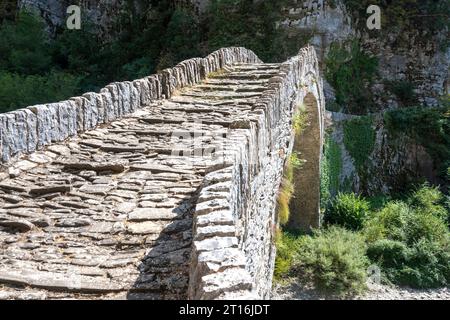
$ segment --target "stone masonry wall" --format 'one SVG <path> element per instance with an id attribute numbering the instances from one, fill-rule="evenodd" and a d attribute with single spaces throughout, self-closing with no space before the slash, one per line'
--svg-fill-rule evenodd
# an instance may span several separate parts
<path id="1" fill-rule="evenodd" d="M 292 150 L 293 144 L 292 118 L 297 106 L 301 104 L 308 93 L 312 93 L 317 100 L 321 141 L 323 136 L 324 99 L 316 54 L 312 47 L 301 49 L 300 54 L 281 65 L 279 76 L 271 78 L 270 89 L 264 92 L 259 104 L 255 106 L 252 116 L 239 130 L 234 130 L 232 135 L 228 137 L 228 152 L 224 156 L 224 166 L 207 174 L 198 201 L 194 218 L 194 240 L 192 258 L 189 296 L 194 299 L 232 299 L 269 298 L 271 289 L 275 258 L 274 235 L 277 223 L 276 200 L 285 162 Z M 213 238 L 205 236 L 209 234 L 216 234 Z"/>

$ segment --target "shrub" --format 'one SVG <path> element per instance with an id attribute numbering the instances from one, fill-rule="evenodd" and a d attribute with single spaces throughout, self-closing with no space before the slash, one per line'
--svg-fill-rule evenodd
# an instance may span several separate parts
<path id="1" fill-rule="evenodd" d="M 403 267 L 407 260 L 408 259 L 409 251 L 408 247 L 402 242 L 393 240 L 383 239 L 370 244 L 367 250 L 367 255 L 371 261 L 376 262 L 384 268 L 396 268 Z"/>
<path id="2" fill-rule="evenodd" d="M 418 102 L 417 96 L 414 90 L 414 87 L 412 83 L 405 81 L 386 81 L 386 85 L 388 89 L 389 90 L 396 95 L 396 96 L 402 105 L 402 106 L 406 107 L 416 105 Z"/>
<path id="3" fill-rule="evenodd" d="M 372 215 L 364 224 L 364 228 L 363 232 L 370 243 L 384 238 L 397 241 L 406 241 L 406 226 L 409 218 L 412 214 L 411 210 L 406 203 L 399 201 L 391 201 L 380 211 Z"/>
<path id="4" fill-rule="evenodd" d="M 336 224 L 349 229 L 354 230 L 358 230 L 362 228 L 364 222 L 368 216 L 370 212 L 370 207 L 368 202 L 360 197 L 352 193 L 348 194 L 340 193 L 333 201 L 328 211 L 326 212 L 325 219 L 326 222 L 332 224 Z"/>
<path id="5" fill-rule="evenodd" d="M 322 290 L 329 291 L 341 295 L 353 294 L 361 292 L 366 288 L 366 269 L 368 265 L 368 261 L 365 255 L 366 248 L 363 237 L 357 234 L 336 226 L 333 226 L 328 229 L 321 231 L 315 231 L 314 236 L 302 238 L 298 245 L 297 253 L 294 258 L 294 269 L 299 278 L 312 279 L 317 287 Z"/>
<path id="6" fill-rule="evenodd" d="M 369 242 L 373 242 L 384 238 L 397 241 L 401 241 L 409 245 L 411 245 L 422 239 L 440 242 L 444 241 L 448 235 L 448 228 L 445 220 L 425 210 L 418 208 L 414 208 L 403 202 L 399 201 L 391 201 L 380 211 L 367 220 L 364 226 L 364 233 Z"/>
<path id="7" fill-rule="evenodd" d="M 404 243 L 390 240 L 381 240 L 369 245 L 367 252 L 369 258 L 381 266 L 384 274 L 388 281 L 401 285 L 405 285 L 417 288 L 429 288 L 447 286 L 450 280 L 450 256 L 448 244 L 444 246 L 438 244 L 427 240 L 421 239 L 411 247 L 407 247 Z"/>
<path id="8" fill-rule="evenodd" d="M 376 211 L 380 210 L 384 207 L 385 207 L 388 202 L 392 199 L 391 196 L 382 194 L 380 195 L 375 195 L 367 198 L 367 200 L 370 204 L 371 209 L 372 211 Z"/>
<path id="9" fill-rule="evenodd" d="M 281 280 L 289 275 L 292 267 L 294 254 L 298 250 L 299 242 L 298 238 L 293 235 L 289 233 L 278 230 L 277 229 L 275 242 L 277 251 L 275 262 L 275 267 L 274 274 L 275 280 Z"/>
<path id="10" fill-rule="evenodd" d="M 169 21 L 164 39 L 163 48 L 164 48 L 158 67 L 159 70 L 176 65 L 180 61 L 200 55 L 198 44 L 200 41 L 200 29 L 199 24 L 195 15 L 191 10 L 177 8 L 173 13 L 170 21 Z"/>
<path id="11" fill-rule="evenodd" d="M 290 215 L 290 210 L 289 205 L 293 195 L 294 191 L 294 186 L 291 181 L 286 178 L 283 178 L 277 201 L 277 209 L 279 222 L 281 225 L 285 225 L 288 223 Z"/>
<path id="12" fill-rule="evenodd" d="M 209 51 L 229 46 L 242 46 L 252 50 L 265 62 L 283 61 L 287 58 L 296 54 L 299 48 L 308 42 L 312 35 L 309 31 L 295 35 L 282 27 L 278 27 L 277 23 L 283 19 L 282 12 L 282 8 L 286 4 L 287 0 L 269 1 L 225 0 L 212 0 L 205 15 L 206 19 L 202 26 L 207 30 L 206 39 L 206 43 Z"/>
<path id="13" fill-rule="evenodd" d="M 407 285 L 418 288 L 423 288 L 444 287 L 450 284 L 450 249 L 448 243 L 443 245 L 423 239 L 414 244 L 414 245 L 411 249 L 407 265 L 405 268 L 401 269 L 396 280 L 400 284 Z"/>
<path id="14" fill-rule="evenodd" d="M 414 192 L 406 202 L 396 201 L 391 201 L 381 210 L 366 221 L 364 228 L 364 235 L 369 243 L 367 253 L 371 261 L 380 265 L 386 278 L 393 283 L 400 285 L 406 285 L 417 288 L 427 288 L 443 286 L 449 284 L 450 267 L 449 232 L 446 219 L 447 215 L 446 209 L 440 204 L 443 200 L 443 196 L 438 189 L 427 186 L 424 186 Z"/>
<path id="15" fill-rule="evenodd" d="M 441 178 L 445 179 L 447 169 L 450 163 L 450 102 L 443 100 L 442 107 L 436 108 L 423 107 L 409 108 L 388 111 L 384 113 L 384 120 L 385 126 L 388 130 L 389 134 L 393 136 L 400 135 L 406 135 L 410 138 L 426 148 L 427 152 L 433 158 L 435 165 L 439 172 Z"/>
<path id="16" fill-rule="evenodd" d="M 421 212 L 430 214 L 438 218 L 445 220 L 447 220 L 449 216 L 449 212 L 445 207 L 444 200 L 444 196 L 438 187 L 432 187 L 426 184 L 416 190 L 412 195 L 409 200 L 410 204 L 415 208 Z"/>
<path id="17" fill-rule="evenodd" d="M 415 243 L 420 240 L 427 240 L 433 242 L 440 243 L 445 242 L 448 236 L 448 228 L 445 221 L 429 213 L 416 210 L 409 218 L 407 225 L 406 236 L 406 242 L 411 245 Z"/>
<path id="18" fill-rule="evenodd" d="M 28 75 L 35 74 L 42 74 L 50 68 L 51 60 L 49 49 L 49 37 L 45 30 L 45 25 L 43 19 L 36 14 L 26 11 L 21 11 L 18 15 L 17 22 L 12 22 L 6 21 L 1 25 L 0 32 L 0 65 L 1 70 Z"/>

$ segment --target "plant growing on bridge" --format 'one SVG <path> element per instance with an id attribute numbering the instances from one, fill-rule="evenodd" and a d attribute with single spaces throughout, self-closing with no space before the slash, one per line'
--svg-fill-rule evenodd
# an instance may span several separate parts
<path id="1" fill-rule="evenodd" d="M 299 158 L 300 153 L 298 152 L 293 151 L 289 159 L 290 165 L 294 171 L 295 170 L 301 169 L 306 160 Z"/>
<path id="2" fill-rule="evenodd" d="M 289 222 L 290 212 L 289 205 L 294 193 L 294 186 L 291 180 L 284 177 L 282 181 L 281 187 L 278 195 L 277 204 L 277 210 L 279 222 L 281 225 L 285 225 Z"/>
<path id="3" fill-rule="evenodd" d="M 295 184 L 294 177 L 294 171 L 299 169 L 304 165 L 305 160 L 299 158 L 299 153 L 294 151 L 287 159 L 283 175 L 282 183 L 280 189 L 278 196 L 277 203 L 277 210 L 279 222 L 282 226 L 287 224 L 289 220 L 290 214 L 290 210 L 289 205 L 293 197 L 294 193 Z"/>
<path id="4" fill-rule="evenodd" d="M 301 105 L 302 106 L 299 106 L 296 112 L 293 117 L 293 127 L 294 131 L 297 136 L 301 134 L 309 125 L 309 118 L 308 113 L 305 106 Z"/>

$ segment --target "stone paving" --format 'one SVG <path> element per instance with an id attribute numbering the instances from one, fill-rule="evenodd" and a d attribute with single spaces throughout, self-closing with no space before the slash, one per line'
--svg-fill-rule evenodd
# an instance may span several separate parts
<path id="1" fill-rule="evenodd" d="M 0 172 L 0 299 L 113 299 L 175 299 L 186 298 L 189 279 L 189 266 L 192 240 L 192 221 L 199 190 L 205 174 L 221 163 L 208 156 L 197 156 L 215 154 L 226 136 L 236 129 L 245 128 L 252 119 L 251 109 L 279 71 L 278 64 L 237 64 L 215 73 L 198 85 L 180 90 L 168 100 L 162 100 L 145 106 L 129 116 L 81 134 L 62 143 L 55 143 L 40 151 L 25 156 Z"/>

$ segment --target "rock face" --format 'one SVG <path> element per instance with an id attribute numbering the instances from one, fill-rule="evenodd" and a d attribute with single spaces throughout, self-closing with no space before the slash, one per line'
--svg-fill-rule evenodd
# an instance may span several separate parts
<path id="1" fill-rule="evenodd" d="M 118 14 L 125 5 L 127 1 L 123 0 L 81 0 L 76 3 L 82 8 L 81 12 L 82 20 L 86 21 L 88 20 L 98 27 L 101 34 L 107 37 L 110 28 Z M 70 5 L 77 4 L 69 0 L 16 0 L 19 8 L 24 8 L 34 10 L 38 12 L 43 17 L 46 22 L 50 32 L 53 33 L 59 27 L 64 26 L 68 17 L 67 9 Z M 140 2 L 136 0 L 132 3 L 138 8 Z"/>
<path id="2" fill-rule="evenodd" d="M 438 185 L 442 183 L 438 178 L 438 174 L 434 161 L 425 148 L 412 139 L 405 135 L 399 134 L 393 135 L 385 126 L 382 115 L 373 115 L 373 119 L 371 125 L 375 134 L 374 146 L 372 151 L 368 154 L 363 169 L 357 170 L 354 159 L 346 148 L 344 141 L 344 126 L 346 121 L 351 121 L 360 117 L 339 113 L 327 112 L 327 117 L 330 118 L 331 131 L 330 138 L 334 140 L 340 148 L 342 168 L 340 168 L 339 177 L 339 185 L 346 191 L 353 191 L 359 193 L 365 193 L 369 195 L 376 195 L 380 193 L 387 194 L 395 193 L 400 191 L 406 186 L 414 183 L 415 179 L 423 178 L 432 183 Z"/>
<path id="3" fill-rule="evenodd" d="M 275 253 L 273 240 L 277 219 L 275 205 L 284 165 L 294 145 L 292 119 L 297 107 L 308 97 L 316 102 L 312 106 L 319 120 L 315 129 L 320 149 L 323 133 L 324 101 L 316 56 L 313 47 L 300 50 L 299 55 L 281 64 L 263 64 L 252 51 L 241 48 L 224 48 L 204 58 L 191 59 L 155 75 L 129 82 L 110 84 L 98 93 L 90 93 L 62 102 L 36 106 L 0 115 L 1 156 L 3 167 L 0 176 L 0 297 L 14 299 L 47 299 L 70 298 L 107 299 L 234 299 L 266 298 L 270 295 Z"/>
<path id="4" fill-rule="evenodd" d="M 378 58 L 379 62 L 380 80 L 401 81 L 407 81 L 413 84 L 420 102 L 426 105 L 433 106 L 438 103 L 438 98 L 448 91 L 450 47 L 440 48 L 437 42 L 446 38 L 446 30 L 434 35 L 424 37 L 418 30 L 408 30 L 407 32 L 385 31 L 386 37 L 370 37 L 365 30 L 358 30 L 355 25 L 355 18 L 348 13 L 342 0 L 305 0 L 303 1 L 295 1 L 285 7 L 284 20 L 280 22 L 281 26 L 288 28 L 293 32 L 306 32 L 312 35 L 311 42 L 316 48 L 319 53 L 319 59 L 322 60 L 333 42 L 341 43 L 356 38 L 360 39 L 363 47 Z M 379 81 L 371 88 L 377 96 L 380 109 L 396 107 L 397 103 L 395 95 L 386 97 L 386 89 L 383 81 Z M 404 42 L 400 46 L 398 42 Z"/>

